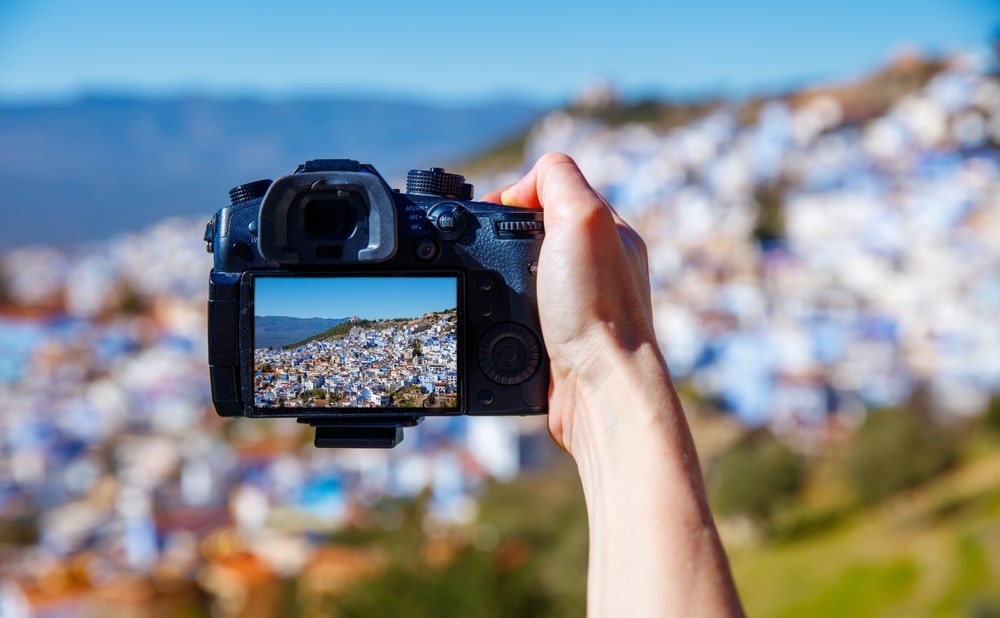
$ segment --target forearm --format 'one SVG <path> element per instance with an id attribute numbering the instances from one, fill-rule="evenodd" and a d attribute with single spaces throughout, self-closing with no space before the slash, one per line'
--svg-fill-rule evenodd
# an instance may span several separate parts
<path id="1" fill-rule="evenodd" d="M 685 419 L 653 333 L 647 258 L 644 241 L 588 183 L 573 160 L 564 154 L 551 153 L 540 158 L 530 172 L 516 184 L 483 199 L 545 210 L 545 236 L 538 262 L 538 309 L 552 374 L 548 421 L 553 440 L 572 454 L 578 464 L 587 504 L 591 538 L 588 586 L 588 613 L 592 616 L 730 616 L 742 614 L 726 560 L 707 505 L 697 458 Z"/>
<path id="2" fill-rule="evenodd" d="M 651 344 L 632 351 L 608 351 L 608 371 L 592 390 L 579 390 L 576 405 L 590 409 L 576 414 L 571 447 L 578 464 L 587 504 L 590 532 L 590 554 L 588 584 L 588 616 L 730 616 L 742 614 L 730 571 L 707 504 L 698 461 L 686 420 L 660 355 Z"/>

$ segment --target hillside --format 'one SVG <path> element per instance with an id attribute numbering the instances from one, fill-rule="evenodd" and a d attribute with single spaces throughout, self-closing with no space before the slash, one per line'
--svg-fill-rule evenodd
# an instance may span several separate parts
<path id="1" fill-rule="evenodd" d="M 989 455 L 973 461 L 927 486 L 904 494 L 880 506 L 853 511 L 834 519 L 827 515 L 828 524 L 817 532 L 784 541 L 761 543 L 739 541 L 737 528 L 723 529 L 734 572 L 748 615 L 764 618 L 900 616 L 995 616 L 1000 614 L 1000 543 L 1000 489 L 995 482 L 1000 476 L 1000 455 L 993 444 Z M 798 505 L 799 517 L 822 517 L 823 508 L 809 515 L 808 501 Z M 830 478 L 812 491 L 820 495 L 836 491 Z"/>
<path id="2" fill-rule="evenodd" d="M 456 310 L 442 312 L 430 313 L 423 316 L 375 320 L 352 318 L 326 321 L 335 323 L 320 331 L 316 330 L 307 331 L 304 336 L 280 347 L 291 350 L 314 341 L 336 340 L 345 338 L 355 328 L 359 328 L 376 331 L 381 331 L 393 328 L 410 328 L 418 332 L 425 330 L 437 322 L 442 314 L 456 315 Z M 309 326 L 320 326 L 322 321 L 310 321 Z M 278 320 L 296 320 L 293 318 L 278 318 Z"/>
<path id="3" fill-rule="evenodd" d="M 830 451 L 806 496 L 787 509 L 782 538 L 764 539 L 751 535 L 739 521 L 719 520 L 735 577 L 747 615 L 762 618 L 874 618 L 887 615 L 925 618 L 950 616 L 991 617 L 1000 613 L 1000 544 L 1000 490 L 994 480 L 1000 476 L 1000 456 L 996 439 L 978 444 L 989 454 L 973 456 L 965 465 L 931 483 L 876 506 L 856 508 L 846 502 L 834 470 L 842 452 Z M 339 595 L 326 597 L 327 608 L 339 608 L 353 615 L 390 616 L 402 597 L 415 615 L 432 615 L 444 600 L 463 607 L 499 604 L 513 615 L 579 616 L 585 611 L 587 512 L 570 459 L 557 453 L 546 472 L 526 474 L 511 482 L 486 484 L 479 500 L 479 516 L 467 532 L 460 530 L 428 532 L 419 525 L 430 504 L 426 495 L 406 502 L 385 502 L 377 512 L 394 525 L 380 526 L 378 517 L 335 535 L 335 541 L 380 552 L 388 560 L 384 571 Z M 488 530 L 496 550 L 487 553 L 476 545 Z M 503 567 L 512 563 L 517 566 L 510 572 Z"/>
<path id="4" fill-rule="evenodd" d="M 947 63 L 942 60 L 917 56 L 905 56 L 864 76 L 842 82 L 811 86 L 798 91 L 772 93 L 753 96 L 741 101 L 710 97 L 688 100 L 653 99 L 621 100 L 612 93 L 606 93 L 596 101 L 578 101 L 563 111 L 578 121 L 593 121 L 604 127 L 619 128 L 635 125 L 643 125 L 659 131 L 668 131 L 689 125 L 720 109 L 734 108 L 742 124 L 756 124 L 761 109 L 767 102 L 786 101 L 793 107 L 800 107 L 822 98 L 828 98 L 843 106 L 843 123 L 858 124 L 884 114 L 899 100 L 920 90 L 928 81 L 947 67 Z M 529 128 L 504 139 L 475 154 L 462 167 L 470 173 L 486 175 L 521 165 L 530 143 L 531 132 Z"/>

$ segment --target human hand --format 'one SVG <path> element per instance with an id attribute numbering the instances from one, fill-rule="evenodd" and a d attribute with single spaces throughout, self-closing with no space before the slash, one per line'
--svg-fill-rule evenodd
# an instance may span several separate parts
<path id="1" fill-rule="evenodd" d="M 654 334 L 646 249 L 640 237 L 588 183 L 574 161 L 564 154 L 542 156 L 524 178 L 504 190 L 489 194 L 482 199 L 510 205 L 544 209 L 545 235 L 539 256 L 537 290 L 540 323 L 550 361 L 549 431 L 556 442 L 572 454 L 577 463 L 588 508 L 590 559 L 588 575 L 588 616 L 677 615 L 742 616 L 740 602 L 707 503 L 697 457 L 684 414 Z"/>
<path id="2" fill-rule="evenodd" d="M 662 365 L 653 330 L 646 248 L 641 238 L 588 183 L 574 161 L 564 154 L 549 154 L 540 158 L 524 178 L 503 190 L 492 192 L 481 199 L 510 205 L 544 209 L 546 233 L 539 258 L 537 288 L 540 323 L 552 371 L 549 407 L 549 428 L 554 440 L 573 455 L 578 453 L 573 444 L 582 413 L 581 401 L 602 401 L 598 393 L 605 386 L 617 390 L 621 385 L 608 383 L 616 374 L 614 364 L 643 350 L 657 364 Z M 614 421 L 610 418 L 586 418 L 582 421 L 599 425 Z M 605 431 L 599 426 L 588 431 Z"/>
<path id="3" fill-rule="evenodd" d="M 590 557 L 588 576 L 588 616 L 682 615 L 742 616 L 740 602 L 707 504 L 697 456 L 684 414 L 654 334 L 645 244 L 586 180 L 574 161 L 564 154 L 551 154 L 541 157 L 523 179 L 503 190 L 487 194 L 483 200 L 544 210 L 545 232 L 538 263 L 537 297 L 540 321 L 551 369 L 548 424 L 551 435 L 577 462 L 588 510 Z"/>

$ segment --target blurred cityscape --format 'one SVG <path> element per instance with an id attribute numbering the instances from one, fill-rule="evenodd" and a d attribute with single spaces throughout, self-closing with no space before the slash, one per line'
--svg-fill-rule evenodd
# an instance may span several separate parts
<path id="1" fill-rule="evenodd" d="M 1000 83 L 960 59 L 938 70 L 915 57 L 902 59 L 867 83 L 804 91 L 787 98 L 758 100 L 752 108 L 720 103 L 695 120 L 664 134 L 638 124 L 613 129 L 566 114 L 552 114 L 538 125 L 528 145 L 528 159 L 550 150 L 573 153 L 589 179 L 639 231 L 648 244 L 657 331 L 673 374 L 751 425 L 766 424 L 799 440 L 816 431 L 820 439 L 831 415 L 845 421 L 871 408 L 899 404 L 919 385 L 927 386 L 948 415 L 978 413 L 1000 385 L 1000 191 Z"/>
<path id="2" fill-rule="evenodd" d="M 979 413 L 1000 387 L 1000 80 L 963 57 L 936 63 L 913 57 L 901 59 L 871 79 L 746 102 L 712 101 L 676 124 L 611 118 L 620 105 L 611 90 L 593 89 L 572 108 L 551 113 L 533 126 L 518 165 L 470 175 L 480 193 L 516 179 L 544 151 L 571 153 L 591 181 L 641 233 L 648 245 L 658 337 L 685 397 L 727 412 L 747 426 L 766 426 L 800 452 L 816 451 L 833 434 L 856 427 L 870 410 L 901 404 L 919 387 L 929 392 L 944 423 Z M 509 480 L 560 457 L 546 435 L 544 419 L 428 419 L 392 451 L 317 450 L 309 432 L 292 420 L 219 419 L 212 409 L 207 379 L 205 313 L 210 257 L 201 241 L 208 210 L 201 220 L 170 219 L 141 232 L 71 248 L 35 247 L 6 251 L 0 263 L 0 616 L 178 615 L 165 599 L 193 598 L 216 615 L 273 615 L 246 600 L 272 580 L 294 577 L 333 592 L 378 567 L 380 557 L 360 547 L 330 544 L 328 535 L 362 523 L 385 498 L 426 495 L 429 520 L 457 528 L 476 524 L 478 489 L 490 479 Z"/>

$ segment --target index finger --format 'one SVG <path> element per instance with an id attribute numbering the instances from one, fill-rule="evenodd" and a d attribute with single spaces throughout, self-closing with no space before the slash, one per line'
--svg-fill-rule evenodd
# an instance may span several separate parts
<path id="1" fill-rule="evenodd" d="M 501 195 L 511 187 L 513 186 L 513 183 L 505 186 L 499 189 L 494 190 L 481 197 L 477 198 L 477 201 L 494 203 L 498 204 L 502 204 Z"/>

